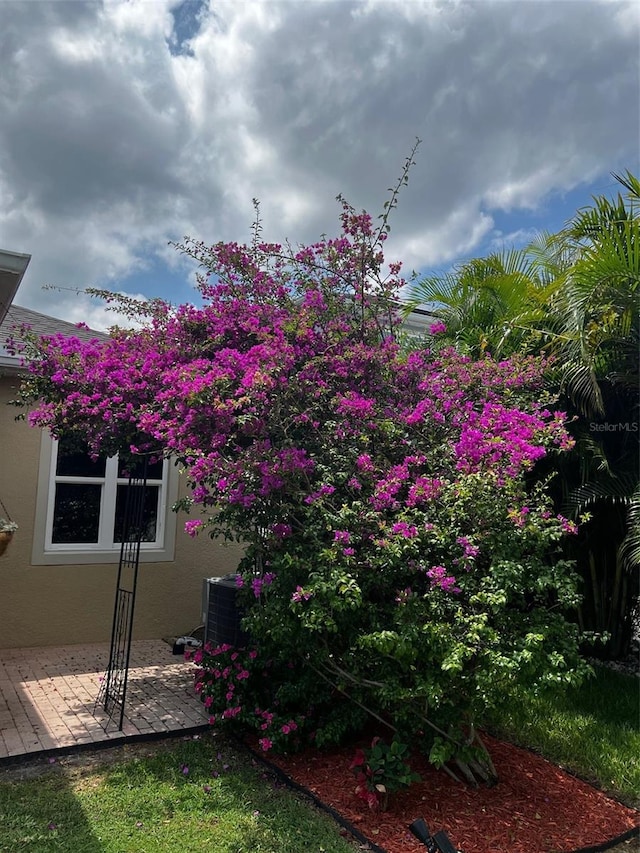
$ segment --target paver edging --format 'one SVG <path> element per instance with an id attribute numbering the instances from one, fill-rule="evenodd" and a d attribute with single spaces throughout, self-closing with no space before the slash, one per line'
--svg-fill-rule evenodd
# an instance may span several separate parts
<path id="1" fill-rule="evenodd" d="M 15 755 L 0 757 L 0 769 L 38 759 L 45 758 L 58 757 L 86 752 L 91 752 L 131 744 L 162 740 L 171 738 L 188 737 L 203 733 L 211 728 L 210 723 L 206 723 L 186 729 L 166 730 L 157 732 L 148 732 L 129 735 L 122 734 L 113 738 L 108 736 L 100 741 L 81 743 L 22 753 Z"/>

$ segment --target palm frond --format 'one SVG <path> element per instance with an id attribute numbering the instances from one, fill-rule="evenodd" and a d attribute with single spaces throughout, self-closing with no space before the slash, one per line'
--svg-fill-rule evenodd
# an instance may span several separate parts
<path id="1" fill-rule="evenodd" d="M 597 503 L 605 503 L 630 507 L 638 490 L 638 476 L 627 472 L 623 472 L 616 476 L 609 477 L 586 483 L 571 490 L 566 496 L 563 509 L 569 516 L 576 517 L 592 508 Z"/>
<path id="2" fill-rule="evenodd" d="M 626 517 L 627 533 L 619 549 L 618 555 L 624 568 L 628 571 L 637 571 L 640 567 L 640 485 L 637 485 L 628 504 Z"/>
<path id="3" fill-rule="evenodd" d="M 615 474 L 610 460 L 601 439 L 591 431 L 585 422 L 579 421 L 577 425 L 573 428 L 573 435 L 575 442 L 573 458 L 577 457 L 579 464 L 580 483 L 583 484 L 602 477 L 607 478 L 614 478 Z"/>
<path id="4" fill-rule="evenodd" d="M 628 170 L 626 170 L 625 174 L 622 176 L 612 172 L 612 176 L 624 187 L 628 190 L 629 198 L 632 199 L 636 199 L 640 200 L 640 180 L 636 177 Z"/>
<path id="5" fill-rule="evenodd" d="M 591 365 L 580 361 L 572 361 L 564 364 L 562 368 L 561 391 L 566 394 L 578 411 L 586 417 L 594 417 L 604 414 L 604 406 L 602 393 L 597 376 Z"/>

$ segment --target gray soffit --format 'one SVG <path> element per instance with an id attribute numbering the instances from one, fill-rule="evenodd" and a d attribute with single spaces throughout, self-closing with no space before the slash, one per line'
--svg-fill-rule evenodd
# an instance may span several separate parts
<path id="1" fill-rule="evenodd" d="M 0 249 L 0 323 L 1 325 L 16 293 L 31 258 L 31 255 L 12 252 Z"/>

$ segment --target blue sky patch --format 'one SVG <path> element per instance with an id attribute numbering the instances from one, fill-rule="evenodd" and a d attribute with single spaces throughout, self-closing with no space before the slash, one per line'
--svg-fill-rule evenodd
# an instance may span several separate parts
<path id="1" fill-rule="evenodd" d="M 171 11 L 174 22 L 172 36 L 167 42 L 171 55 L 194 55 L 188 43 L 199 31 L 201 26 L 203 13 L 208 7 L 208 0 L 184 0 L 180 4 L 174 7 Z"/>

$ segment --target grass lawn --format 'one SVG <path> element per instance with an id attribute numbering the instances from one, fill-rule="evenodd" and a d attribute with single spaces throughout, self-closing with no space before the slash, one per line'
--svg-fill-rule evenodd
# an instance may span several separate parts
<path id="1" fill-rule="evenodd" d="M 488 721 L 489 727 L 500 736 L 516 744 L 532 748 L 550 760 L 597 784 L 629 805 L 640 806 L 640 679 L 596 665 L 596 675 L 577 688 L 550 689 L 538 695 L 520 693 L 508 698 L 500 708 L 493 712 Z"/>
<path id="2" fill-rule="evenodd" d="M 43 775 L 26 781 L 0 781 L 0 852 L 5 853 L 50 853 L 189 853 L 307 853 L 353 853 L 354 847 L 340 836 L 337 825 L 306 802 L 275 786 L 258 766 L 222 738 L 207 734 L 196 740 L 190 739 L 146 745 L 142 757 L 134 757 L 141 749 L 128 746 L 129 759 L 105 765 L 105 753 L 94 753 L 90 767 L 74 768 L 72 759 L 47 765 Z"/>

